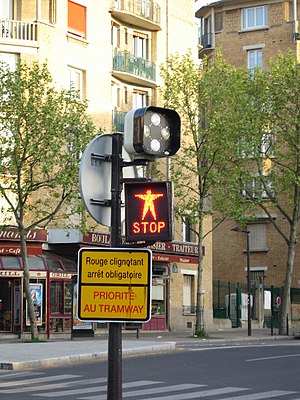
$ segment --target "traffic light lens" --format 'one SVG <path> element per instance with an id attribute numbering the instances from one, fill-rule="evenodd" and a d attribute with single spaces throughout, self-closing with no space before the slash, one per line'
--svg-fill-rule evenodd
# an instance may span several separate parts
<path id="1" fill-rule="evenodd" d="M 151 121 L 153 125 L 158 126 L 160 124 L 161 120 L 161 119 L 159 115 L 160 114 L 154 113 L 151 116 Z"/>
<path id="2" fill-rule="evenodd" d="M 160 144 L 159 140 L 155 139 L 154 139 L 152 140 L 151 141 L 150 146 L 152 151 L 157 152 L 160 150 Z"/>
<path id="3" fill-rule="evenodd" d="M 169 140 L 170 136 L 170 131 L 168 127 L 164 128 L 162 128 L 161 133 L 163 139 L 165 140 Z"/>
<path id="4" fill-rule="evenodd" d="M 150 135 L 150 129 L 148 125 L 144 125 L 144 136 L 148 138 Z"/>

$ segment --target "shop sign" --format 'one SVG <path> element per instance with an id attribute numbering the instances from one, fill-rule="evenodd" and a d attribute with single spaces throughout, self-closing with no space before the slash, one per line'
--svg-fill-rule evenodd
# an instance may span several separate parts
<path id="1" fill-rule="evenodd" d="M 31 229 L 27 231 L 26 241 L 42 242 L 46 242 L 47 240 L 47 234 L 45 230 L 37 229 Z M 7 229 L 0 229 L 0 241 L 6 240 L 7 241 L 20 241 L 20 234 L 18 229 L 16 228 L 9 228 Z"/>
<path id="2" fill-rule="evenodd" d="M 0 270 L 0 276 L 3 277 L 22 277 L 23 275 L 23 271 L 18 271 L 4 270 Z"/>
<path id="3" fill-rule="evenodd" d="M 182 255 L 186 255 L 196 257 L 198 257 L 198 245 L 193 243 L 179 242 L 163 241 L 165 242 L 156 241 L 156 243 L 146 247 L 153 251 L 161 253 L 168 253 Z M 83 242 L 86 244 L 91 244 L 101 246 L 110 246 L 110 234 L 106 233 L 96 232 L 90 232 L 85 236 L 83 238 Z M 202 252 L 205 256 L 205 248 L 203 245 Z"/>
<path id="4" fill-rule="evenodd" d="M 71 279 L 73 274 L 57 272 L 50 272 L 49 276 L 53 279 L 54 278 L 67 279 Z"/>
<path id="5" fill-rule="evenodd" d="M 147 322 L 151 316 L 151 291 L 152 269 L 152 252 L 148 249 L 125 249 L 115 248 L 105 249 L 83 248 L 79 250 L 78 267 L 78 318 L 83 321 L 88 320 L 92 321 Z"/>

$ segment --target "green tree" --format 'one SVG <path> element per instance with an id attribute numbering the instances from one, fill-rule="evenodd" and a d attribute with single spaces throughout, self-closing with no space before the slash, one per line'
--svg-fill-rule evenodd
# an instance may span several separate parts
<path id="1" fill-rule="evenodd" d="M 203 313 L 203 291 L 202 287 L 203 275 L 203 241 L 208 232 L 204 233 L 204 225 L 208 217 L 212 215 L 211 197 L 213 192 L 217 196 L 219 186 L 218 171 L 226 169 L 235 150 L 230 143 L 230 136 L 226 137 L 225 133 L 228 129 L 229 116 L 222 112 L 222 105 L 226 103 L 228 108 L 235 105 L 232 101 L 230 83 L 238 81 L 239 72 L 232 69 L 218 56 L 215 62 L 211 63 L 204 62 L 200 69 L 193 59 L 190 52 L 182 56 L 172 55 L 162 70 L 162 74 L 165 84 L 162 93 L 166 107 L 174 108 L 179 114 L 182 122 L 180 153 L 171 159 L 171 177 L 174 182 L 175 208 L 175 214 L 185 222 L 195 227 L 194 231 L 197 238 L 199 254 L 197 287 L 195 335 L 203 335 L 205 328 Z M 221 206 L 222 211 L 226 211 L 221 202 L 215 202 Z"/>
<path id="2" fill-rule="evenodd" d="M 0 149 L 1 153 L 0 168 L 0 196 L 7 203 L 4 211 L 7 225 L 18 227 L 20 235 L 22 260 L 24 271 L 24 284 L 25 294 L 28 304 L 31 333 L 32 339 L 38 339 L 38 333 L 32 300 L 30 292 L 26 239 L 27 232 L 34 227 L 45 227 L 57 216 L 64 218 L 63 210 L 72 215 L 72 207 L 78 205 L 78 168 L 79 158 L 86 145 L 94 134 L 95 129 L 90 119 L 86 113 L 87 103 L 79 101 L 78 95 L 75 91 L 57 90 L 45 63 L 41 67 L 37 62 L 29 66 L 20 62 L 15 71 L 11 71 L 4 63 L 0 67 Z"/>
<path id="3" fill-rule="evenodd" d="M 278 54 L 276 58 L 270 61 L 268 70 L 264 71 L 257 69 L 252 77 L 246 81 L 239 83 L 241 89 L 240 95 L 236 97 L 236 90 L 232 88 L 232 96 L 236 102 L 236 106 L 232 111 L 225 109 L 233 118 L 230 125 L 232 131 L 228 133 L 234 139 L 239 150 L 232 162 L 231 168 L 223 172 L 222 183 L 226 188 L 223 198 L 217 198 L 236 212 L 231 215 L 235 219 L 244 222 L 250 218 L 254 219 L 260 209 L 287 245 L 287 256 L 281 308 L 279 333 L 283 335 L 286 331 L 286 317 L 290 315 L 290 292 L 295 260 L 295 254 L 299 236 L 300 200 L 300 98 L 298 89 L 300 82 L 300 70 L 296 57 L 289 51 L 286 55 Z M 240 117 L 240 123 L 235 124 L 236 119 L 235 115 Z M 231 175 L 231 169 L 237 172 Z M 276 213 L 278 218 L 273 218 Z"/>

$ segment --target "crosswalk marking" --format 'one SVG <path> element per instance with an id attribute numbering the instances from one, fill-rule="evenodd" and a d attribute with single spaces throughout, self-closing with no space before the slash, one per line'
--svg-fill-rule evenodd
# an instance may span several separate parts
<path id="1" fill-rule="evenodd" d="M 48 376 L 44 373 L 32 372 L 21 372 L 0 376 L 0 394 L 7 395 L 24 393 L 26 398 L 38 397 L 43 399 L 52 398 L 58 400 L 69 396 L 74 400 L 107 400 L 107 377 L 91 378 L 86 379 L 81 375 L 58 375 Z M 207 385 L 203 384 L 185 383 L 181 384 L 169 385 L 161 381 L 143 380 L 140 380 L 123 383 L 122 398 L 135 398 L 138 400 L 193 400 L 211 397 L 215 396 L 213 400 L 263 400 L 279 398 L 285 399 L 285 396 L 292 400 L 300 400 L 298 391 L 273 390 L 257 392 L 252 388 L 230 386 L 210 389 Z"/>
<path id="2" fill-rule="evenodd" d="M 97 384 L 102 383 L 106 381 L 106 378 L 96 378 L 92 379 L 87 379 L 83 380 L 71 381 L 57 383 L 42 385 L 37 386 L 33 386 L 11 389 L 0 389 L 0 393 L 7 394 L 15 394 L 24 392 L 36 392 L 42 390 L 49 390 L 54 389 L 65 388 L 72 385 L 74 386 L 75 383 L 79 386 L 87 384 Z"/>
<path id="3" fill-rule="evenodd" d="M 230 397 L 222 399 L 223 400 L 257 400 L 270 398 L 280 396 L 289 395 L 297 393 L 298 392 L 290 391 L 286 391 L 274 390 L 272 391 L 262 392 L 249 395 L 240 396 L 234 397 Z"/>
<path id="4" fill-rule="evenodd" d="M 34 396 L 47 397 L 56 397 L 74 395 L 86 393 L 101 392 L 106 391 L 107 387 L 108 386 L 99 387 L 101 386 L 95 386 L 97 387 L 93 387 L 82 389 L 76 389 L 66 390 L 58 392 L 54 392 L 39 394 L 34 394 Z M 123 388 L 130 388 L 144 386 L 158 384 L 162 382 L 156 381 L 137 381 L 135 382 L 131 382 L 123 384 Z M 106 382 L 106 377 L 105 380 Z"/>
<path id="5" fill-rule="evenodd" d="M 160 394 L 174 391 L 178 391 L 192 389 L 202 387 L 207 385 L 189 384 L 181 384 L 179 385 L 165 386 L 157 388 L 146 389 L 127 392 L 123 393 L 123 398 L 144 395 L 148 395 L 160 393 Z M 106 395 L 102 395 L 100 396 L 84 397 L 80 397 L 79 400 L 104 400 L 106 399 Z"/>
<path id="6" fill-rule="evenodd" d="M 224 388 L 207 390 L 190 393 L 179 394 L 170 396 L 149 398 L 146 400 L 180 400 L 197 399 L 203 397 L 205 397 L 217 395 L 221 395 L 231 393 L 235 393 L 235 392 L 248 390 L 250 390 L 246 388 L 232 387 L 226 387 Z M 146 399 L 142 399 L 140 400 L 144 400 Z"/>
<path id="7" fill-rule="evenodd" d="M 15 386 L 30 385 L 38 383 L 47 382 L 52 381 L 69 379 L 74 378 L 79 378 L 82 376 L 78 375 L 70 375 L 64 374 L 66 375 L 48 376 L 39 378 L 35 378 L 23 380 L 12 382 L 0 382 L 0 388 L 7 387 Z"/>
<path id="8" fill-rule="evenodd" d="M 35 375 L 45 375 L 45 373 L 41 372 L 40 373 L 36 372 L 32 373 L 33 372 L 18 372 L 16 373 L 5 373 L 5 375 L 1 375 L 0 377 L 0 381 L 4 379 L 9 379 L 18 377 L 31 376 L 34 374 Z"/>

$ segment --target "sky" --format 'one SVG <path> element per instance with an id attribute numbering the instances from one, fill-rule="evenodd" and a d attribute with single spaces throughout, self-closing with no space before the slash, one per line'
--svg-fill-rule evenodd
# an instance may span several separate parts
<path id="1" fill-rule="evenodd" d="M 214 1 L 216 0 L 197 0 L 195 4 L 195 10 L 197 10 L 201 7 L 208 4 L 213 2 Z"/>

